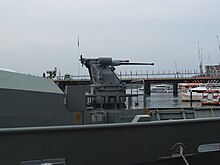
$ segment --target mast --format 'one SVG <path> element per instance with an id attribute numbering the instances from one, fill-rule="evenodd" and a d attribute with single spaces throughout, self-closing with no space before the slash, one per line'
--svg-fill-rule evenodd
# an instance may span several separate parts
<path id="1" fill-rule="evenodd" d="M 220 43 L 218 38 L 218 34 L 217 36 L 217 40 L 219 52 L 220 54 Z M 220 62 L 219 63 L 220 65 Z"/>
<path id="2" fill-rule="evenodd" d="M 199 40 L 198 43 L 198 54 L 200 63 L 199 67 L 200 69 L 200 75 L 202 76 L 203 75 L 203 71 L 202 58 L 202 47 L 200 50 Z"/>
<path id="3" fill-rule="evenodd" d="M 80 44 L 79 37 L 78 35 L 78 57 L 76 58 L 80 59 L 80 52 L 79 48 Z M 79 70 L 80 70 L 79 66 L 79 62 L 78 61 L 78 77 L 80 75 L 80 71 Z"/>

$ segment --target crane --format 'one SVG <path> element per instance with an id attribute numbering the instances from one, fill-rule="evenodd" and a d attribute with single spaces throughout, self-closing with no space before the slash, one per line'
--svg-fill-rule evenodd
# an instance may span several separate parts
<path id="1" fill-rule="evenodd" d="M 203 69 L 202 60 L 202 56 L 203 52 L 202 51 L 202 47 L 200 50 L 199 40 L 198 42 L 198 53 L 200 64 L 199 66 L 200 70 L 200 74 L 202 77 L 203 73 Z"/>
<path id="2" fill-rule="evenodd" d="M 217 40 L 219 52 L 220 52 L 220 43 L 218 38 L 218 34 L 217 36 Z"/>

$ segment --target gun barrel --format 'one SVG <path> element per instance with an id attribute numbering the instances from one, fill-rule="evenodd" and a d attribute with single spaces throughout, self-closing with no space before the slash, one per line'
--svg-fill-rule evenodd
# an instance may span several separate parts
<path id="1" fill-rule="evenodd" d="M 121 63 L 128 63 L 130 61 L 128 60 L 116 60 L 119 61 Z"/>
<path id="2" fill-rule="evenodd" d="M 154 63 L 133 63 L 131 62 L 127 63 L 121 62 L 120 65 L 154 65 Z"/>

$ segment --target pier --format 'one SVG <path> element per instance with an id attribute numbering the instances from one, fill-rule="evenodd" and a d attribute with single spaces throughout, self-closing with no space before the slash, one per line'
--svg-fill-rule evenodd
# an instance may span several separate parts
<path id="1" fill-rule="evenodd" d="M 149 96 L 150 96 L 151 92 L 151 87 L 150 89 L 151 84 L 172 84 L 173 86 L 173 95 L 176 96 L 178 95 L 178 84 L 181 83 L 216 83 L 220 82 L 220 77 L 183 77 L 165 78 L 141 78 L 131 77 L 129 78 L 122 78 L 121 80 L 126 83 L 129 84 L 133 81 L 136 80 L 143 80 L 145 85 L 144 89 L 145 89 L 144 93 Z M 57 85 L 63 90 L 65 89 L 65 86 L 70 85 L 87 85 L 91 84 L 90 78 L 78 79 L 74 78 L 76 79 L 67 79 L 69 80 L 62 79 L 54 80 Z"/>

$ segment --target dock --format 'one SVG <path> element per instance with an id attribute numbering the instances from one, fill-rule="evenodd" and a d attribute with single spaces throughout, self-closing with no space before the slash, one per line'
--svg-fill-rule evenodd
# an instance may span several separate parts
<path id="1" fill-rule="evenodd" d="M 140 80 L 144 81 L 145 86 L 144 89 L 145 89 L 144 92 L 146 95 L 150 96 L 151 92 L 151 87 L 150 89 L 151 84 L 172 84 L 173 86 L 173 95 L 176 96 L 178 95 L 178 84 L 181 83 L 216 83 L 220 82 L 220 77 L 183 77 L 165 78 L 141 78 L 132 77 L 128 78 L 122 78 L 122 81 L 126 83 L 126 84 L 130 84 L 133 81 Z M 74 78 L 76 79 L 70 79 L 66 80 L 64 79 L 60 79 L 54 80 L 57 85 L 63 90 L 65 89 L 65 86 L 70 85 L 78 86 L 79 85 L 87 85 L 91 84 L 90 78 L 78 79 Z"/>

